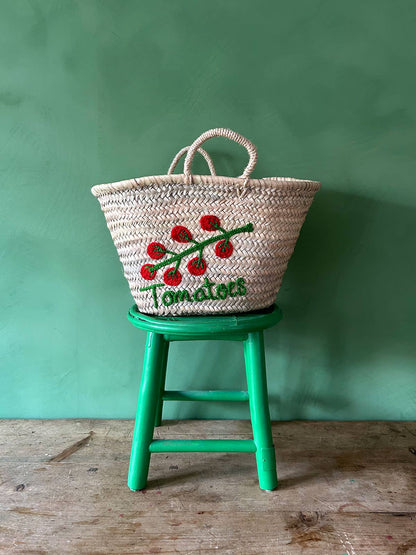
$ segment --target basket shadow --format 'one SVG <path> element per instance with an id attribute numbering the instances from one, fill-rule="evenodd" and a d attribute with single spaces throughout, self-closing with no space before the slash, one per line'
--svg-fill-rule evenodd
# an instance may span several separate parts
<path id="1" fill-rule="evenodd" d="M 337 419 L 386 418 L 381 402 L 378 415 L 365 410 L 366 401 L 360 397 L 361 413 L 357 412 L 356 392 L 364 375 L 377 387 L 377 382 L 394 385 L 396 366 L 399 361 L 403 369 L 402 380 L 412 380 L 411 371 L 416 354 L 414 338 L 416 305 L 414 291 L 415 259 L 408 254 L 412 251 L 412 240 L 416 235 L 416 208 L 378 201 L 356 195 L 321 190 L 312 205 L 277 298 L 284 314 L 283 323 L 266 333 L 268 349 L 272 416 L 285 420 L 296 418 L 328 418 Z M 368 401 L 377 393 L 367 390 Z"/>

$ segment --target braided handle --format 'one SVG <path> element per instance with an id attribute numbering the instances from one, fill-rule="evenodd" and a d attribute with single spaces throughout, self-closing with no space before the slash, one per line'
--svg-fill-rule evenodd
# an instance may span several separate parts
<path id="1" fill-rule="evenodd" d="M 180 159 L 190 148 L 189 146 L 183 148 L 177 153 L 172 162 L 168 170 L 167 175 L 171 175 L 175 169 Z M 197 151 L 203 156 L 207 163 L 212 176 L 216 176 L 216 171 L 212 160 L 208 153 L 202 148 L 198 148 Z"/>
<path id="2" fill-rule="evenodd" d="M 215 128 L 205 132 L 193 142 L 188 151 L 184 165 L 184 170 L 185 180 L 190 183 L 191 179 L 191 165 L 195 153 L 202 144 L 207 140 L 214 137 L 218 137 L 222 136 L 234 141 L 243 146 L 247 149 L 249 156 L 249 161 L 243 173 L 240 177 L 247 181 L 255 166 L 257 161 L 257 150 L 254 144 L 246 138 L 238 133 L 226 128 Z"/>

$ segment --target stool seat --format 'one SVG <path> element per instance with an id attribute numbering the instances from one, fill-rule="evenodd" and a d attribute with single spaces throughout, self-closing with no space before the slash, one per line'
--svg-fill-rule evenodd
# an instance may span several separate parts
<path id="1" fill-rule="evenodd" d="M 135 305 L 128 311 L 128 319 L 137 328 L 173 337 L 177 336 L 180 341 L 182 336 L 186 336 L 181 340 L 205 338 L 209 339 L 230 340 L 233 334 L 240 337 L 250 332 L 262 330 L 272 327 L 282 319 L 282 310 L 276 305 L 259 311 L 226 315 L 190 316 L 173 317 L 157 316 L 140 313 Z"/>
<path id="2" fill-rule="evenodd" d="M 143 489 L 146 485 L 151 453 L 174 452 L 250 452 L 256 454 L 260 488 L 272 491 L 277 485 L 276 462 L 272 437 L 268 402 L 264 347 L 263 330 L 271 327 L 281 320 L 282 312 L 276 304 L 266 309 L 260 311 L 222 315 L 167 317 L 140 313 L 135 305 L 128 311 L 128 319 L 134 326 L 147 332 L 147 338 L 130 462 L 128 484 L 131 490 Z M 186 340 L 227 340 L 243 342 L 248 391 L 166 391 L 165 387 L 169 342 Z M 249 405 L 254 438 L 250 440 L 205 440 L 153 440 L 154 427 L 160 425 L 164 401 L 172 400 L 187 401 L 248 401 Z"/>

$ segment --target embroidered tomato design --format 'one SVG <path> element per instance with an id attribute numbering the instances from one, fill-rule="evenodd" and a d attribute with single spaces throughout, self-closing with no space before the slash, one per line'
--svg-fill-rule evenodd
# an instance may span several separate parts
<path id="1" fill-rule="evenodd" d="M 228 240 L 222 240 L 217 243 L 215 247 L 215 254 L 220 258 L 226 258 L 230 257 L 233 252 L 233 248 L 232 243 Z"/>
<path id="2" fill-rule="evenodd" d="M 182 226 L 176 226 L 172 229 L 171 233 L 171 237 L 176 241 L 182 243 L 186 243 L 192 241 L 192 235 L 191 233 L 186 227 Z"/>
<path id="3" fill-rule="evenodd" d="M 154 265 L 150 264 L 147 264 L 143 265 L 140 272 L 143 278 L 147 280 L 153 280 L 156 275 L 157 271 L 158 270 L 153 270 Z"/>
<path id="4" fill-rule="evenodd" d="M 220 221 L 218 217 L 213 215 L 204 215 L 200 220 L 200 224 L 202 229 L 206 231 L 216 231 L 221 229 L 220 226 Z"/>
<path id="5" fill-rule="evenodd" d="M 178 243 L 193 243 L 180 252 L 169 251 L 162 243 L 157 241 L 151 242 L 147 247 L 147 254 L 152 259 L 158 261 L 154 264 L 144 264 L 139 272 L 145 280 L 153 280 L 159 269 L 167 267 L 163 275 L 163 280 L 166 285 L 173 286 L 179 285 L 183 279 L 179 269 L 182 259 L 193 253 L 198 255 L 188 261 L 186 268 L 192 276 L 201 276 L 207 271 L 207 262 L 202 256 L 205 247 L 215 243 L 215 255 L 220 258 L 229 258 L 233 252 L 233 246 L 229 238 L 239 233 L 253 232 L 253 225 L 249 223 L 241 227 L 229 230 L 223 229 L 219 217 L 208 213 L 200 218 L 201 229 L 214 234 L 200 241 L 194 239 L 190 230 L 182 225 L 175 225 L 171 231 L 171 238 Z"/>
<path id="6" fill-rule="evenodd" d="M 166 253 L 167 252 L 165 247 L 161 243 L 155 242 L 153 242 L 148 245 L 147 250 L 148 255 L 153 259 L 161 259 Z"/>
<path id="7" fill-rule="evenodd" d="M 175 286 L 179 285 L 182 279 L 181 273 L 176 269 L 173 267 L 167 269 L 164 273 L 164 274 L 163 278 L 166 285 Z"/>
<path id="8" fill-rule="evenodd" d="M 203 275 L 206 271 L 207 265 L 204 259 L 197 257 L 195 257 L 188 262 L 187 267 L 189 273 L 195 276 Z"/>

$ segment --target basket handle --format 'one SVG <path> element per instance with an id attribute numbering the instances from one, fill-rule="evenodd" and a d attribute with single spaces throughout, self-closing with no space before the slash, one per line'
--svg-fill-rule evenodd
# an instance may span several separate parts
<path id="1" fill-rule="evenodd" d="M 172 162 L 168 170 L 167 174 L 170 175 L 173 173 L 180 159 L 190 148 L 189 146 L 183 148 L 177 153 Z M 212 160 L 208 153 L 202 148 L 198 148 L 197 151 L 203 156 L 207 163 L 212 176 L 216 176 L 216 171 Z"/>
<path id="2" fill-rule="evenodd" d="M 240 178 L 244 178 L 246 183 L 257 162 L 257 149 L 253 143 L 243 136 L 236 132 L 226 128 L 215 128 L 205 132 L 193 142 L 188 151 L 184 165 L 184 169 L 185 181 L 188 183 L 192 182 L 191 170 L 191 166 L 195 153 L 202 144 L 207 140 L 214 137 L 218 137 L 222 136 L 234 141 L 243 146 L 247 149 L 249 156 L 249 162 Z"/>

